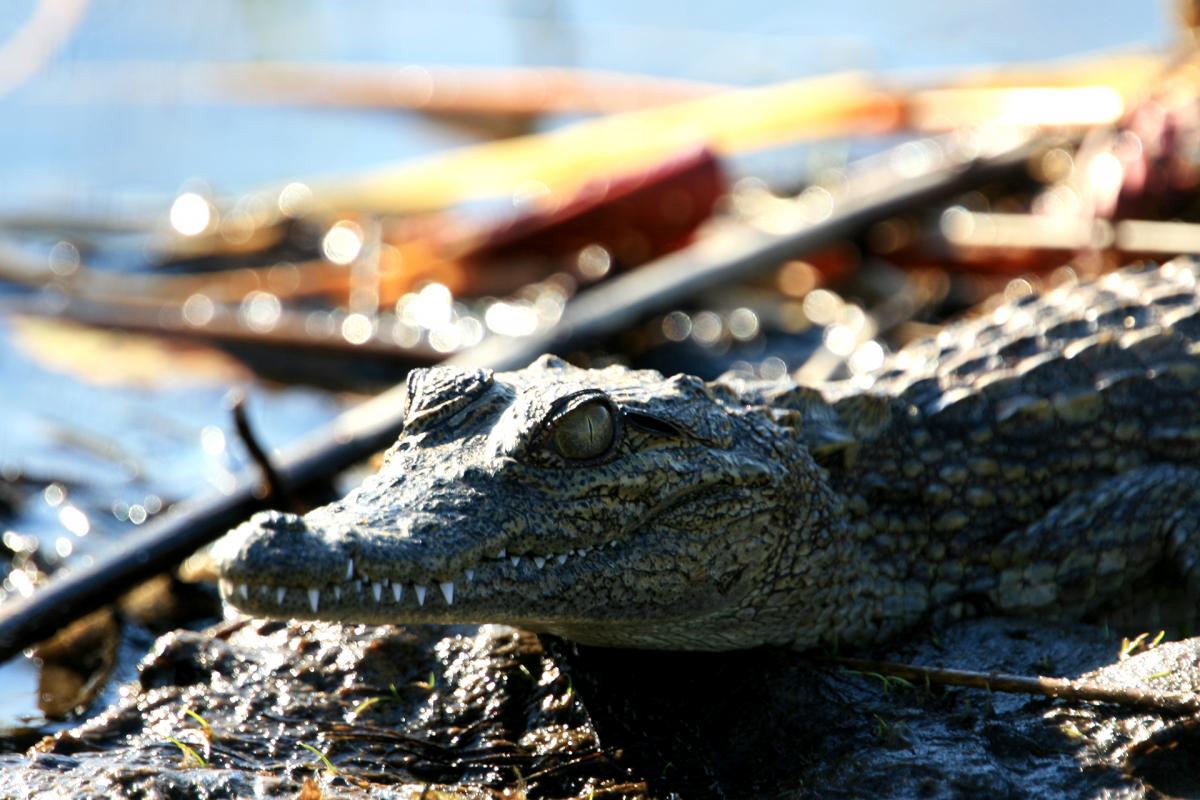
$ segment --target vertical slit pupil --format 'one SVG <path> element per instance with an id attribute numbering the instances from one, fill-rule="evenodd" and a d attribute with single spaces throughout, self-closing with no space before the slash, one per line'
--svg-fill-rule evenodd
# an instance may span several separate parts
<path id="1" fill-rule="evenodd" d="M 596 458 L 606 453 L 611 447 L 615 434 L 615 424 L 612 411 L 608 403 L 601 399 L 593 399 L 582 403 L 568 411 L 553 423 L 553 443 L 559 454 L 567 459 L 582 460 Z"/>

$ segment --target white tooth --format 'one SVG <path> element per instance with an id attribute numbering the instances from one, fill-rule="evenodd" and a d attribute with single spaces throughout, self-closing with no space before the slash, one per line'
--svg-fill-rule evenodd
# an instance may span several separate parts
<path id="1" fill-rule="evenodd" d="M 565 563 L 568 558 L 568 554 L 564 553 L 565 554 L 560 554 L 556 557 L 557 563 L 561 565 Z"/>
<path id="2" fill-rule="evenodd" d="M 465 572 L 465 576 L 467 581 L 472 581 L 476 572 L 472 569 L 466 569 Z"/>
<path id="3" fill-rule="evenodd" d="M 546 559 L 544 557 L 536 556 L 532 558 L 536 566 L 540 569 L 544 567 Z"/>
<path id="4" fill-rule="evenodd" d="M 270 590 L 268 586 L 262 585 L 260 588 L 260 595 L 265 597 L 270 595 Z"/>
<path id="5" fill-rule="evenodd" d="M 414 589 L 419 607 L 423 606 L 425 601 L 426 591 L 427 591 L 425 586 L 418 585 L 414 585 Z"/>
<path id="6" fill-rule="evenodd" d="M 520 556 L 511 556 L 510 559 L 511 563 L 515 566 L 519 565 L 521 558 Z"/>
<path id="7" fill-rule="evenodd" d="M 617 547 L 618 543 L 616 539 L 608 541 L 608 546 L 610 547 Z"/>
<path id="8" fill-rule="evenodd" d="M 345 580 L 349 581 L 353 576 L 354 568 L 353 559 L 348 559 L 346 567 L 346 575 Z"/>
<path id="9" fill-rule="evenodd" d="M 497 553 L 495 557 L 497 560 L 507 557 L 507 553 L 506 548 L 501 548 Z"/>
<path id="10" fill-rule="evenodd" d="M 315 613 L 318 611 L 320 594 L 320 590 L 311 587 L 308 591 L 308 597 L 311 609 Z"/>
<path id="11" fill-rule="evenodd" d="M 439 585 L 448 606 L 453 604 L 454 586 L 453 582 L 440 582 Z"/>
<path id="12" fill-rule="evenodd" d="M 276 604 L 280 605 L 282 604 L 286 594 L 286 587 L 278 587 L 276 590 Z"/>
<path id="13" fill-rule="evenodd" d="M 243 583 L 243 584 L 238 585 L 237 590 L 243 599 L 248 599 L 249 590 L 248 585 Z"/>
<path id="14" fill-rule="evenodd" d="M 403 585 L 399 583 L 393 583 L 391 586 L 392 592 L 394 599 L 397 603 L 402 599 L 403 593 Z"/>
<path id="15" fill-rule="evenodd" d="M 372 593 L 376 602 L 379 603 L 381 601 L 383 586 L 382 582 L 372 582 Z"/>
<path id="16" fill-rule="evenodd" d="M 233 592 L 233 583 L 226 579 L 219 579 L 219 590 L 222 595 L 231 595 Z"/>
<path id="17" fill-rule="evenodd" d="M 580 548 L 575 551 L 577 555 L 582 557 L 586 555 L 590 552 L 590 548 Z"/>
<path id="18" fill-rule="evenodd" d="M 333 590 L 334 592 L 335 600 L 340 601 L 342 594 L 342 589 L 340 585 L 335 585 Z"/>

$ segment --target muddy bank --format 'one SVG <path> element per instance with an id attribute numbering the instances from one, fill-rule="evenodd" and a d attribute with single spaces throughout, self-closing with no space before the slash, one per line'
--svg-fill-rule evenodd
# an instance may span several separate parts
<path id="1" fill-rule="evenodd" d="M 814 666 L 785 650 L 698 654 L 585 649 L 505 628 L 400 628 L 244 621 L 162 636 L 114 704 L 89 721 L 42 742 L 26 753 L 0 756 L 0 797 L 296 796 L 602 798 L 998 797 L 1193 796 L 1200 792 L 1200 739 L 1190 718 L 1027 696 L 922 687 Z M 1119 643 L 1099 628 L 987 619 L 965 622 L 878 656 L 944 667 L 1078 676 L 1094 669 L 1097 681 L 1177 692 L 1200 687 L 1200 639 L 1176 641 L 1117 662 Z"/>

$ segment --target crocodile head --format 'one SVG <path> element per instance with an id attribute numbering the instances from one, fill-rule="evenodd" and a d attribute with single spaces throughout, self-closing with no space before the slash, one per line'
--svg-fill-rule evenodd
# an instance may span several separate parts
<path id="1" fill-rule="evenodd" d="M 555 633 L 586 643 L 637 647 L 727 649 L 790 639 L 772 586 L 793 555 L 779 532 L 804 525 L 805 509 L 798 504 L 815 472 L 792 430 L 735 401 L 726 391 L 695 378 L 613 367 L 586 371 L 545 356 L 526 369 L 508 373 L 439 368 L 416 371 L 410 376 L 404 433 L 386 455 L 382 469 L 342 500 L 303 516 L 262 512 L 221 540 L 216 549 L 224 599 L 250 614 L 369 623 L 503 623 Z M 813 571 L 821 568 L 809 545 L 806 555 Z"/>

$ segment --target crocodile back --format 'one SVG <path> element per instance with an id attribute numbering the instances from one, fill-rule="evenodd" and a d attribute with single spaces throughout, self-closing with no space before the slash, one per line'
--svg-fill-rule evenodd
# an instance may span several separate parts
<path id="1" fill-rule="evenodd" d="M 1196 264 L 1180 259 L 1163 266 L 1121 270 L 1092 283 L 1073 285 L 1005 304 L 987 316 L 960 322 L 895 354 L 856 391 L 845 389 L 831 403 L 846 430 L 854 432 L 854 445 L 824 462 L 833 483 L 845 497 L 859 534 L 887 547 L 927 547 L 940 557 L 945 549 L 964 552 L 1035 520 L 1072 493 L 1089 490 L 1107 478 L 1152 463 L 1200 463 L 1200 294 Z M 862 408 L 872 409 L 864 425 Z"/>

